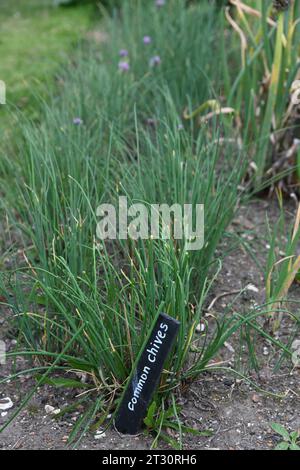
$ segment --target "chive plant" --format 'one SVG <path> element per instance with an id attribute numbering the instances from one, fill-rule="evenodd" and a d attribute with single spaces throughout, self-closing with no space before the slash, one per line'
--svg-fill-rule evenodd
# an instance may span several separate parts
<path id="1" fill-rule="evenodd" d="M 286 309 L 286 303 L 288 300 L 288 294 L 293 284 L 298 279 L 300 268 L 300 257 L 298 253 L 298 249 L 300 232 L 300 205 L 298 208 L 294 222 L 289 231 L 288 235 L 285 240 L 285 232 L 287 231 L 284 211 L 283 206 L 282 195 L 279 191 L 278 196 L 280 207 L 280 216 L 276 224 L 269 228 L 269 234 L 270 244 L 266 268 L 266 300 L 269 304 L 270 313 L 269 316 L 272 323 L 274 331 L 279 329 L 283 315 L 282 310 Z"/>
<path id="2" fill-rule="evenodd" d="M 286 127 L 286 115 L 291 97 L 291 86 L 296 79 L 299 68 L 299 35 L 298 20 L 300 12 L 300 4 L 293 0 L 268 2 L 264 0 L 255 0 L 244 3 L 232 0 L 233 10 L 227 10 L 227 17 L 239 37 L 243 51 L 242 66 L 236 70 L 236 76 L 231 87 L 227 84 L 226 92 L 229 106 L 233 107 L 239 115 L 239 131 L 242 137 L 244 146 L 249 149 L 249 157 L 254 163 L 256 174 L 256 188 L 260 187 L 266 172 L 278 157 L 279 153 L 288 149 L 282 147 L 282 129 Z M 236 54 L 233 50 L 228 53 L 227 73 L 230 77 L 230 70 L 235 69 L 233 65 L 236 60 Z M 295 122 L 289 126 L 296 126 Z"/>

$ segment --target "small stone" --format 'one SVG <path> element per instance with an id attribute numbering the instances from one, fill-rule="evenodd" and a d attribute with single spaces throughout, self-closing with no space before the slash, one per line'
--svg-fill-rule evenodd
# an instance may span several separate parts
<path id="1" fill-rule="evenodd" d="M 259 290 L 256 286 L 252 284 L 248 284 L 246 288 L 246 290 L 256 293 L 260 292 L 259 291 Z"/>
<path id="2" fill-rule="evenodd" d="M 0 410 L 5 411 L 13 407 L 13 403 L 11 399 L 8 397 L 7 397 L 3 399 L 0 399 Z"/>
<path id="3" fill-rule="evenodd" d="M 205 331 L 205 324 L 203 323 L 199 323 L 196 328 L 196 330 L 195 328 L 196 333 L 200 333 Z"/>
<path id="4" fill-rule="evenodd" d="M 49 405 L 45 405 L 45 412 L 48 414 L 52 414 L 55 409 L 54 407 Z"/>
<path id="5" fill-rule="evenodd" d="M 235 350 L 230 343 L 225 341 L 224 344 L 224 345 L 228 350 L 229 352 L 234 353 L 235 351 Z"/>
<path id="6" fill-rule="evenodd" d="M 254 393 L 252 396 L 252 398 L 251 398 L 254 403 L 259 403 L 260 399 L 258 395 Z"/>
<path id="7" fill-rule="evenodd" d="M 45 405 L 45 410 L 46 414 L 52 415 L 56 415 L 60 413 L 62 411 L 59 409 L 55 409 L 53 406 L 49 405 Z"/>
<path id="8" fill-rule="evenodd" d="M 230 387 L 234 384 L 234 380 L 232 379 L 225 379 L 224 381 L 224 385 Z M 223 396 L 222 399 L 224 398 Z"/>

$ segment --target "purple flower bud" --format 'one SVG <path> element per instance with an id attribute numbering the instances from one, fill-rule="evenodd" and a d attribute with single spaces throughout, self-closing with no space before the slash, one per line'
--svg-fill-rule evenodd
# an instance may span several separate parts
<path id="1" fill-rule="evenodd" d="M 143 42 L 146 46 L 147 45 L 151 43 L 152 42 L 152 38 L 151 37 L 146 35 L 145 37 L 144 35 Z"/>
<path id="2" fill-rule="evenodd" d="M 120 71 L 125 72 L 129 71 L 130 67 L 129 63 L 124 61 L 120 61 L 118 65 Z"/>
<path id="3" fill-rule="evenodd" d="M 177 127 L 178 130 L 180 131 L 184 130 L 184 127 L 182 123 L 180 123 Z"/>
<path id="4" fill-rule="evenodd" d="M 73 119 L 73 124 L 75 125 L 79 125 L 83 124 L 83 122 L 81 118 L 77 117 Z"/>
<path id="5" fill-rule="evenodd" d="M 128 50 L 124 49 L 121 49 L 119 52 L 120 57 L 127 57 L 129 54 Z"/>
<path id="6" fill-rule="evenodd" d="M 165 3 L 165 0 L 156 0 L 155 4 L 156 4 L 157 7 L 161 7 L 165 5 L 166 1 Z"/>
<path id="7" fill-rule="evenodd" d="M 159 65 L 161 63 L 161 59 L 160 56 L 156 55 L 157 56 L 153 56 L 150 60 L 149 63 L 150 67 L 154 67 Z"/>

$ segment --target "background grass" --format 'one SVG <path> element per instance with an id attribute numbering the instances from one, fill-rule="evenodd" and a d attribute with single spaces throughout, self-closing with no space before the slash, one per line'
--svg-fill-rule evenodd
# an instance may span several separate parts
<path id="1" fill-rule="evenodd" d="M 91 23 L 92 5 L 84 5 L 66 10 L 61 8 L 54 8 L 52 0 L 2 0 L 0 12 L 0 33 L 1 79 L 6 83 L 7 95 L 7 102 L 16 107 L 25 111 L 32 117 L 36 116 L 39 95 L 47 95 L 49 87 L 53 85 L 55 73 L 59 71 L 59 65 L 65 64 L 71 47 L 80 39 Z M 0 132 L 9 132 L 11 109 L 1 105 L 0 112 Z"/>

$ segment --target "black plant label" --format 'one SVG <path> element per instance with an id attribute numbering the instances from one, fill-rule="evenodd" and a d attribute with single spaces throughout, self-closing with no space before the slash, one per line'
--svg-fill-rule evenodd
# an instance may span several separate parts
<path id="1" fill-rule="evenodd" d="M 145 418 L 148 407 L 155 390 L 158 385 L 165 361 L 171 349 L 179 329 L 180 323 L 173 318 L 163 313 L 159 315 L 149 339 L 145 347 L 135 370 L 127 387 L 121 404 L 117 413 L 115 424 L 116 428 L 120 433 L 133 435 L 138 433 L 141 429 L 143 419 Z"/>

